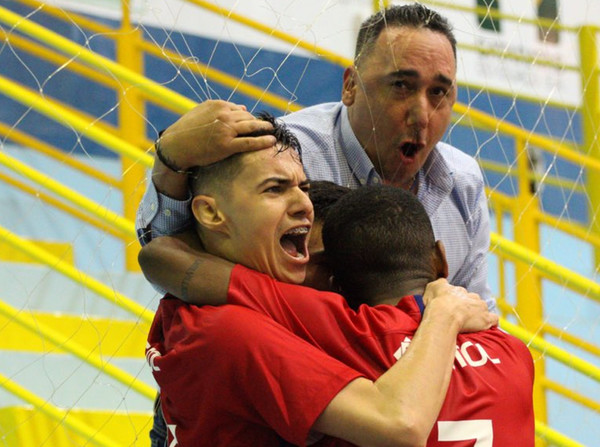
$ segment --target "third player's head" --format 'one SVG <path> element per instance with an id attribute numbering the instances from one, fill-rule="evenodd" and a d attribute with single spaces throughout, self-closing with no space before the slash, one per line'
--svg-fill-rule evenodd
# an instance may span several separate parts
<path id="1" fill-rule="evenodd" d="M 335 278 L 343 294 L 352 306 L 363 303 L 375 304 L 383 298 L 398 298 L 405 294 L 421 293 L 428 282 L 447 275 L 447 266 L 443 246 L 435 240 L 430 220 L 422 205 L 414 195 L 399 188 L 384 185 L 359 188 L 344 195 L 331 207 L 323 228 L 323 244 Z"/>
<path id="2" fill-rule="evenodd" d="M 448 22 L 437 13 L 420 4 L 396 5 L 374 14 L 362 23 L 358 37 L 354 65 L 345 69 L 342 100 L 348 109 L 348 118 L 353 131 L 375 168 L 385 182 L 407 189 L 413 186 L 416 174 L 426 161 L 434 147 L 443 136 L 450 122 L 452 107 L 456 99 L 456 42 Z"/>

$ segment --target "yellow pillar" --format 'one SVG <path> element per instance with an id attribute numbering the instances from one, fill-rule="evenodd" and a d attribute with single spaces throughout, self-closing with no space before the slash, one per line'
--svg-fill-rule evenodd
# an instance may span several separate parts
<path id="1" fill-rule="evenodd" d="M 581 65 L 582 99 L 581 109 L 583 133 L 583 152 L 600 161 L 600 147 L 598 131 L 600 130 L 600 84 L 598 74 L 598 48 L 596 36 L 598 30 L 595 26 L 586 25 L 581 28 L 579 35 Z M 590 222 L 590 230 L 596 235 L 600 236 L 600 178 L 588 173 L 586 183 L 586 191 L 590 200 L 589 218 Z M 600 267 L 600 249 L 596 249 L 595 256 L 595 265 Z"/>
<path id="2" fill-rule="evenodd" d="M 515 140 L 515 146 L 518 175 L 519 191 L 516 210 L 513 214 L 514 224 L 514 236 L 515 242 L 538 253 L 540 249 L 539 227 L 537 217 L 539 206 L 538 196 L 531 190 L 532 178 L 532 172 L 526 147 L 522 139 Z M 516 276 L 516 310 L 523 326 L 532 333 L 538 333 L 543 321 L 543 303 L 541 277 L 529 264 L 517 261 L 515 270 Z M 542 353 L 532 350 L 535 368 L 535 377 L 533 394 L 534 406 L 536 420 L 547 423 L 546 397 L 542 379 L 545 375 L 545 361 Z M 536 447 L 547 446 L 546 442 L 540 439 L 536 439 Z"/>
<path id="3" fill-rule="evenodd" d="M 385 9 L 389 6 L 389 0 L 373 0 L 373 11 L 375 12 Z"/>
<path id="4" fill-rule="evenodd" d="M 123 84 L 119 93 L 119 125 L 121 137 L 139 148 L 145 138 L 145 104 L 135 87 L 128 84 Z M 129 1 L 125 0 L 122 2 L 123 16 L 122 23 L 117 42 L 117 61 L 122 65 L 143 75 L 143 57 L 140 44 L 142 37 L 140 30 L 132 28 L 130 20 Z M 134 220 L 137 208 L 145 189 L 145 182 L 146 172 L 144 167 L 128 158 L 122 156 L 121 160 L 122 168 L 122 181 L 123 213 L 126 218 Z M 139 245 L 136 239 L 125 242 L 125 264 L 127 271 L 140 271 L 137 259 Z"/>

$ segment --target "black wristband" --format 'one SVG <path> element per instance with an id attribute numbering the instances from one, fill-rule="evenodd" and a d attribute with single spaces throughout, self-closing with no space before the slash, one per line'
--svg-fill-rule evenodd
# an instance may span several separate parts
<path id="1" fill-rule="evenodd" d="M 190 174 L 192 170 L 185 170 L 177 166 L 174 162 L 170 160 L 163 154 L 161 150 L 160 143 L 161 137 L 159 136 L 154 145 L 155 151 L 157 157 L 162 163 L 164 165 L 172 171 L 181 174 Z"/>

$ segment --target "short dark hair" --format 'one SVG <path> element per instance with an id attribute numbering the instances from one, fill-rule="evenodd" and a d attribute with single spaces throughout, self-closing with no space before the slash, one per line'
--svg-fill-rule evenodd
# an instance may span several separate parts
<path id="1" fill-rule="evenodd" d="M 332 206 L 343 196 L 350 191 L 350 188 L 342 186 L 330 181 L 310 181 L 309 198 L 313 204 L 314 214 L 314 221 L 323 223 L 325 220 Z"/>
<path id="2" fill-rule="evenodd" d="M 456 59 L 456 39 L 453 33 L 452 28 L 447 19 L 442 16 L 438 13 L 418 3 L 406 5 L 394 5 L 375 13 L 362 22 L 357 39 L 355 51 L 355 58 L 354 62 L 357 67 L 360 61 L 370 54 L 379 36 L 383 30 L 389 27 L 394 27 L 423 28 L 438 32 L 445 36 L 451 44 L 455 59 Z"/>
<path id="3" fill-rule="evenodd" d="M 369 303 L 373 297 L 386 293 L 392 293 L 398 284 L 417 277 L 424 278 L 428 281 L 435 279 L 432 265 L 435 246 L 435 238 L 429 218 L 422 205 L 414 195 L 400 188 L 386 185 L 363 187 L 345 194 L 331 208 L 325 221 L 322 233 L 326 256 L 344 296 L 353 308 L 364 302 Z"/>
<path id="4" fill-rule="evenodd" d="M 231 180 L 235 178 L 242 166 L 240 162 L 242 153 L 237 153 L 210 165 L 195 167 L 189 177 L 191 191 L 194 196 L 202 193 L 211 192 L 216 188 L 223 191 L 228 190 L 227 186 Z M 286 126 L 282 121 L 278 120 L 271 114 L 267 112 L 259 112 L 256 116 L 257 119 L 270 122 L 274 127 L 269 130 L 263 130 L 250 133 L 241 136 L 252 136 L 275 135 L 277 143 L 277 154 L 292 148 L 298 156 L 300 162 L 300 153 L 301 149 L 300 144 L 297 138 Z"/>

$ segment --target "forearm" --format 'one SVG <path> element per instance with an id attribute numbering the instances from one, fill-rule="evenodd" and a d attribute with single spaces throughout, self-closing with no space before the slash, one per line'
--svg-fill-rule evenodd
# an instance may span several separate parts
<path id="1" fill-rule="evenodd" d="M 190 207 L 191 197 L 187 196 L 183 200 L 179 200 L 160 193 L 154 182 L 150 181 L 138 208 L 136 216 L 136 231 L 140 242 L 142 246 L 148 243 L 154 238 L 159 236 L 176 234 L 191 226 L 193 222 L 193 217 Z M 155 170 L 159 168 L 155 164 Z"/>
<path id="2" fill-rule="evenodd" d="M 138 259 L 143 272 L 147 279 L 173 295 L 191 304 L 204 305 L 218 305 L 226 303 L 230 277 L 234 264 L 203 251 L 197 238 L 192 231 L 175 236 L 166 236 L 155 239 L 144 246 L 140 252 Z"/>
<path id="3" fill-rule="evenodd" d="M 397 362 L 374 383 L 377 388 L 386 399 L 385 403 L 392 415 L 396 412 L 398 418 L 404 423 L 415 440 L 424 445 L 443 404 L 450 380 L 456 349 L 456 339 L 459 329 L 459 323 L 450 315 L 444 315 L 442 311 L 436 312 L 432 303 L 408 348 Z"/>
<path id="4" fill-rule="evenodd" d="M 313 426 L 313 430 L 338 437 L 361 446 L 421 446 L 425 445 L 430 432 L 442 406 L 450 380 L 459 324 L 446 315 L 433 304 L 428 316 L 425 317 L 413 339 L 409 348 L 392 367 L 374 382 L 359 378 L 350 384 L 335 397 Z"/>

